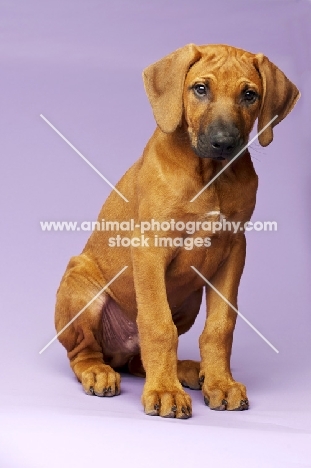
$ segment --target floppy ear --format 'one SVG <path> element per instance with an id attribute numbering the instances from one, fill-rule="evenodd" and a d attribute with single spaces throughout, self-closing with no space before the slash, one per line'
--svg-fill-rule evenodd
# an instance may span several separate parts
<path id="1" fill-rule="evenodd" d="M 283 120 L 293 108 L 300 96 L 300 93 L 296 86 L 287 78 L 281 70 L 280 70 L 262 54 L 257 54 L 254 59 L 254 63 L 261 77 L 263 91 L 261 107 L 258 119 L 258 132 L 264 128 L 277 114 L 277 117 L 258 138 L 261 145 L 266 146 L 272 142 L 273 138 L 273 127 Z"/>
<path id="2" fill-rule="evenodd" d="M 170 133 L 174 131 L 181 122 L 183 110 L 183 104 L 182 97 L 185 78 L 188 71 L 192 64 L 199 60 L 201 55 L 197 47 L 193 44 L 189 44 L 166 56 L 162 59 L 146 68 L 143 72 L 143 77 L 145 90 L 151 105 L 156 122 L 162 131 L 166 133 Z"/>

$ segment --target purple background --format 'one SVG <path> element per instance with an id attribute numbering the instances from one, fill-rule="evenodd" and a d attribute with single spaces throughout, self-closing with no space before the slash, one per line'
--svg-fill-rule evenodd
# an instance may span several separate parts
<path id="1" fill-rule="evenodd" d="M 306 1 L 236 1 L 170 0 L 142 1 L 48 0 L 4 1 L 0 2 L 1 158 L 1 328 L 0 465 L 9 468 L 36 468 L 96 465 L 170 466 L 264 467 L 311 466 L 310 329 L 310 154 L 311 4 Z M 69 367 L 64 348 L 56 342 L 39 357 L 39 351 L 55 334 L 53 320 L 55 293 L 69 258 L 82 250 L 89 233 L 47 233 L 40 230 L 39 220 L 94 220 L 110 189 L 38 115 L 43 114 L 114 184 L 140 155 L 155 126 L 141 79 L 142 68 L 190 41 L 199 44 L 223 43 L 266 54 L 301 89 L 302 97 L 293 112 L 276 129 L 274 142 L 265 149 L 254 143 L 251 151 L 260 182 L 257 206 L 253 220 L 277 220 L 279 228 L 277 233 L 249 233 L 247 260 L 239 295 L 239 309 L 281 352 L 277 355 L 240 319 L 236 330 L 232 364 L 235 377 L 247 385 L 252 409 L 243 413 L 213 412 L 205 407 L 200 392 L 191 391 L 194 408 L 193 419 L 186 421 L 166 420 L 144 416 L 140 402 L 143 380 L 124 376 L 121 397 L 110 399 L 86 397 Z M 179 355 L 183 358 L 198 358 L 198 339 L 204 320 L 203 307 L 194 328 L 180 340 Z"/>

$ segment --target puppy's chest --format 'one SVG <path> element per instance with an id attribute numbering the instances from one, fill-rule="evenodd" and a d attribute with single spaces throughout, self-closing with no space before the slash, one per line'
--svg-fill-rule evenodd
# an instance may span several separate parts
<path id="1" fill-rule="evenodd" d="M 249 220 L 252 215 L 255 205 L 256 195 L 256 191 L 252 190 L 243 190 L 239 186 L 240 190 L 215 190 L 211 197 L 209 193 L 202 197 L 201 203 L 197 205 L 197 210 L 194 216 L 197 222 L 197 226 L 200 226 L 200 221 L 202 227 L 198 233 L 202 235 L 208 225 L 214 226 L 213 224 L 229 222 L 230 223 L 244 223 Z M 211 235 L 215 231 L 212 229 Z"/>
<path id="2" fill-rule="evenodd" d="M 187 288 L 187 284 L 197 280 L 197 275 L 190 269 L 193 265 L 205 272 L 205 277 L 211 277 L 215 272 L 219 266 L 229 254 L 236 236 L 243 234 L 245 223 L 250 219 L 255 205 L 256 189 L 256 185 L 251 183 L 249 184 L 236 184 L 227 188 L 221 185 L 215 186 L 205 193 L 202 193 L 193 207 L 191 214 L 193 222 L 187 226 L 193 230 L 188 229 L 187 236 L 192 239 L 185 240 L 183 246 L 178 251 L 171 266 L 171 279 L 176 275 L 178 277 L 183 288 Z M 185 218 L 189 215 L 191 208 L 189 208 L 189 213 L 185 214 Z"/>
<path id="3" fill-rule="evenodd" d="M 211 216 L 210 212 L 219 212 L 221 216 L 231 221 L 237 221 L 244 222 L 249 220 L 255 207 L 258 182 L 257 176 L 249 157 L 248 160 L 244 165 L 241 160 L 237 162 L 238 166 L 233 170 L 230 166 L 222 173 L 209 185 L 210 175 L 207 181 L 207 188 L 196 198 L 197 206 L 202 217 Z M 220 171 L 216 168 L 214 176 Z"/>

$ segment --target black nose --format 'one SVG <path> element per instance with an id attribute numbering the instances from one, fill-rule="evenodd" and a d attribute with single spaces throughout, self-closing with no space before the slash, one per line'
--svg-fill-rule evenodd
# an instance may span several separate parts
<path id="1" fill-rule="evenodd" d="M 231 135 L 226 132 L 220 131 L 217 132 L 210 137 L 210 142 L 211 148 L 214 154 L 221 155 L 229 155 L 233 153 L 238 144 L 238 140 L 236 136 Z"/>

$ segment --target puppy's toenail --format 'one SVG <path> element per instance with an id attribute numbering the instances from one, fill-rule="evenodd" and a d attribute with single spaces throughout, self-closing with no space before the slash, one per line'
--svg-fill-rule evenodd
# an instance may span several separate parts
<path id="1" fill-rule="evenodd" d="M 207 397 L 204 397 L 204 399 L 205 405 L 209 406 L 209 401 Z"/>
<path id="2" fill-rule="evenodd" d="M 172 406 L 171 410 L 174 412 L 178 411 L 177 410 L 177 406 L 175 405 L 173 406 Z"/>
<path id="3" fill-rule="evenodd" d="M 154 407 L 154 408 L 157 412 L 160 408 L 159 404 L 155 404 Z"/>
<path id="4" fill-rule="evenodd" d="M 228 404 L 227 400 L 225 399 L 222 400 L 222 405 L 223 405 L 227 406 Z"/>
<path id="5" fill-rule="evenodd" d="M 204 382 L 205 376 L 203 375 L 199 378 L 199 382 L 200 384 Z"/>
<path id="6" fill-rule="evenodd" d="M 91 394 L 94 394 L 94 388 L 92 387 L 90 387 L 89 390 Z"/>

